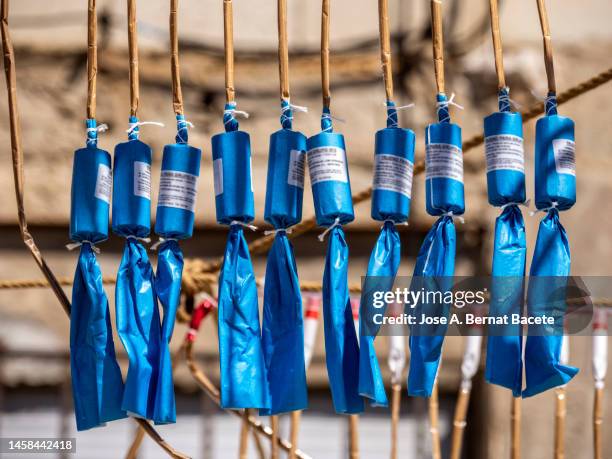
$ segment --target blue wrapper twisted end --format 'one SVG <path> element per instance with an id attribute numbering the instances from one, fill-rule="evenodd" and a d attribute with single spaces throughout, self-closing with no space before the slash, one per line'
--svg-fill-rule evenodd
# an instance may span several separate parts
<path id="1" fill-rule="evenodd" d="M 188 124 L 185 118 L 184 114 L 176 114 L 177 126 L 177 133 L 175 139 L 176 143 L 183 144 L 188 144 Z"/>
<path id="2" fill-rule="evenodd" d="M 324 132 L 329 132 L 329 133 L 333 132 L 333 127 L 332 118 L 331 114 L 330 109 L 328 106 L 324 106 L 322 110 L 321 123 L 321 131 Z"/>
<path id="3" fill-rule="evenodd" d="M 545 110 L 546 116 L 558 115 L 557 114 L 557 100 L 556 93 L 553 91 L 549 91 L 549 92 L 546 97 L 545 102 Z"/>
<path id="4" fill-rule="evenodd" d="M 398 120 L 398 116 L 395 101 L 386 100 L 387 112 L 387 128 L 399 128 Z"/>
<path id="5" fill-rule="evenodd" d="M 281 99 L 281 111 L 280 122 L 283 129 L 291 130 L 292 128 L 293 115 L 293 111 L 291 107 L 290 101 L 286 99 Z"/>
<path id="6" fill-rule="evenodd" d="M 98 134 L 97 123 L 96 119 L 87 119 L 86 122 L 87 134 L 86 145 L 89 147 L 96 148 L 97 146 Z"/>
<path id="7" fill-rule="evenodd" d="M 439 123 L 450 123 L 449 102 L 445 93 L 439 93 L 436 95 L 437 107 L 437 114 Z"/>
<path id="8" fill-rule="evenodd" d="M 139 131 L 138 118 L 134 116 L 130 116 L 129 121 L 130 129 L 128 133 L 128 139 L 131 140 L 138 140 L 139 136 Z"/>
<path id="9" fill-rule="evenodd" d="M 235 116 L 235 113 L 237 105 L 236 102 L 229 102 L 225 104 L 223 117 L 223 121 L 226 132 L 231 132 L 239 130 L 239 123 Z"/>
<path id="10" fill-rule="evenodd" d="M 164 424 L 176 422 L 175 398 L 173 381 L 171 355 L 169 344 L 172 337 L 176 315 L 180 300 L 182 272 L 184 263 L 183 255 L 177 240 L 166 240 L 159 246 L 157 270 L 155 277 L 155 291 L 163 309 L 163 320 L 161 328 L 161 341 L 159 357 L 159 372 L 153 419 L 156 424 Z"/>
<path id="11" fill-rule="evenodd" d="M 500 89 L 498 93 L 498 106 L 500 112 L 511 112 L 512 110 L 511 103 L 509 95 L 509 87 L 505 87 Z"/>

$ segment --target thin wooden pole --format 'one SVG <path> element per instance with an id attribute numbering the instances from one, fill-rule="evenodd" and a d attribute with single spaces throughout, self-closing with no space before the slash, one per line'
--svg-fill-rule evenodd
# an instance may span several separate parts
<path id="1" fill-rule="evenodd" d="M 223 0 L 224 28 L 225 69 L 225 83 L 226 103 L 235 102 L 234 69 L 234 54 L 233 31 L 233 5 L 232 0 Z"/>
<path id="2" fill-rule="evenodd" d="M 560 386 L 555 391 L 555 425 L 554 448 L 554 455 L 555 459 L 565 459 L 565 431 L 566 409 L 566 390 L 565 386 Z"/>
<path id="3" fill-rule="evenodd" d="M 604 391 L 603 387 L 596 387 L 594 393 L 593 416 L 593 431 L 594 453 L 594 459 L 603 459 L 602 433 L 603 417 L 603 401 Z"/>
<path id="4" fill-rule="evenodd" d="M 441 0 L 431 0 L 432 33 L 433 54 L 434 60 L 434 65 L 436 84 L 438 93 L 445 93 L 444 61 L 443 42 L 443 32 L 442 9 L 442 5 Z"/>
<path id="5" fill-rule="evenodd" d="M 170 33 L 171 61 L 172 88 L 173 98 L 173 107 L 175 114 L 180 115 L 184 113 L 183 99 L 180 78 L 178 34 L 178 0 L 171 0 L 170 5 L 169 27 Z"/>
<path id="6" fill-rule="evenodd" d="M 273 459 L 279 459 L 278 433 L 279 431 L 279 419 L 278 415 L 274 415 L 270 417 L 272 433 L 271 449 L 270 458 Z"/>
<path id="7" fill-rule="evenodd" d="M 330 62 L 329 64 L 330 56 L 329 34 L 330 22 L 330 0 L 322 0 L 322 12 L 321 35 L 321 65 L 322 87 L 322 91 L 323 107 L 330 107 L 331 100 L 330 85 Z"/>
<path id="8" fill-rule="evenodd" d="M 248 447 L 249 425 L 249 412 L 245 409 L 243 413 L 243 418 L 241 426 L 239 448 L 239 459 L 248 459 Z"/>
<path id="9" fill-rule="evenodd" d="M 296 459 L 295 451 L 297 447 L 298 441 L 300 424 L 301 416 L 301 411 L 292 411 L 291 414 L 291 420 L 290 437 L 291 447 L 288 453 L 288 459 Z"/>
<path id="10" fill-rule="evenodd" d="M 289 64 L 288 47 L 287 20 L 287 0 L 278 0 L 278 35 L 279 41 L 278 46 L 279 66 L 280 88 L 281 98 L 288 100 L 290 96 L 289 71 L 288 64 Z"/>
<path id="11" fill-rule="evenodd" d="M 95 119 L 96 115 L 96 91 L 97 69 L 97 25 L 96 4 L 96 0 L 88 0 L 88 34 L 87 41 L 88 45 L 87 50 L 87 77 L 88 81 L 87 92 L 87 119 Z"/>
<path id="12" fill-rule="evenodd" d="M 386 97 L 388 101 L 393 101 L 393 86 L 392 63 L 392 59 L 390 37 L 388 7 L 388 0 L 379 0 L 378 4 L 379 12 L 379 28 L 381 52 L 381 61 L 383 73 L 383 77 L 385 86 Z"/>
<path id="13" fill-rule="evenodd" d="M 393 384 L 391 388 L 392 389 L 391 410 L 391 450 L 390 459 L 397 459 L 398 455 L 398 447 L 397 443 L 398 433 L 398 426 L 400 413 L 401 397 L 401 384 Z"/>
<path id="14" fill-rule="evenodd" d="M 439 411 L 438 388 L 437 379 L 434 384 L 431 396 L 428 401 L 428 405 L 430 426 L 430 430 L 432 445 L 432 459 L 441 459 L 441 450 L 439 426 Z"/>
<path id="15" fill-rule="evenodd" d="M 349 415 L 348 421 L 349 427 L 349 459 L 359 459 L 359 430 L 358 432 L 359 419 L 358 415 L 354 414 Z"/>
<path id="16" fill-rule="evenodd" d="M 520 459 L 521 454 L 520 449 L 521 451 L 521 397 L 512 397 L 511 411 L 511 415 L 510 419 L 511 421 L 511 456 L 510 454 L 511 459 Z"/>
<path id="17" fill-rule="evenodd" d="M 553 60 L 553 53 L 551 33 L 546 9 L 545 0 L 536 0 L 543 39 L 544 51 L 544 58 L 548 84 L 548 91 L 551 93 L 556 93 L 556 87 Z"/>
<path id="18" fill-rule="evenodd" d="M 465 431 L 467 414 L 471 390 L 469 387 L 461 387 L 458 394 L 453 422 L 452 438 L 451 445 L 451 451 L 450 455 L 451 459 L 460 459 L 461 455 L 463 439 Z"/>
<path id="19" fill-rule="evenodd" d="M 498 89 L 502 89 L 506 88 L 505 74 L 504 70 L 501 35 L 500 29 L 499 16 L 498 0 L 490 0 L 490 9 L 491 27 L 494 53 L 495 65 L 498 82 Z"/>
<path id="20" fill-rule="evenodd" d="M 136 0 L 128 0 L 128 37 L 129 59 L 130 101 L 130 115 L 136 118 L 139 106 L 139 77 L 137 28 L 136 17 Z"/>

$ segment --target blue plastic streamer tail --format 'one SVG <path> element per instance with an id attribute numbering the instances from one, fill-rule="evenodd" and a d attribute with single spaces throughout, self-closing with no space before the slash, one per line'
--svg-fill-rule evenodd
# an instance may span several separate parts
<path id="1" fill-rule="evenodd" d="M 155 291 L 163 309 L 163 320 L 161 330 L 159 373 L 153 419 L 156 424 L 176 423 L 176 413 L 174 387 L 172 373 L 172 364 L 169 344 L 173 333 L 176 315 L 180 299 L 182 274 L 184 261 L 182 252 L 176 240 L 167 240 L 162 243 L 159 248 L 157 270 L 155 278 Z"/>
<path id="2" fill-rule="evenodd" d="M 265 278 L 262 340 L 270 394 L 270 410 L 260 410 L 260 414 L 267 415 L 306 409 L 308 404 L 304 352 L 304 339 L 301 291 L 292 246 L 285 231 L 278 231 L 268 256 Z"/>
<path id="3" fill-rule="evenodd" d="M 427 235 L 419 251 L 414 272 L 414 277 L 425 277 L 417 281 L 428 283 L 433 282 L 443 282 L 435 288 L 445 292 L 445 284 L 454 274 L 456 243 L 456 231 L 452 216 L 442 216 L 436 222 Z M 430 397 L 438 370 L 447 325 L 442 325 L 436 326 L 413 326 L 409 342 L 410 348 L 410 367 L 408 379 L 408 395 Z M 426 314 L 433 316 L 449 316 L 449 305 L 442 304 L 433 306 L 429 304 Z M 417 305 L 413 313 L 419 316 L 422 310 L 422 305 Z"/>
<path id="4" fill-rule="evenodd" d="M 373 291 L 389 291 L 393 287 L 393 283 L 399 267 L 401 254 L 401 245 L 399 235 L 393 222 L 385 222 L 374 248 L 370 256 L 364 289 L 362 296 L 361 305 L 372 305 L 369 297 Z M 385 391 L 384 384 L 374 345 L 374 340 L 380 327 L 368 331 L 367 335 L 360 331 L 359 394 L 371 400 L 374 406 L 388 406 L 388 401 Z M 374 312 L 371 307 L 362 308 L 361 313 L 360 328 L 365 322 L 369 325 L 375 323 L 369 316 Z M 385 309 L 377 309 L 375 313 L 384 315 Z"/>
<path id="5" fill-rule="evenodd" d="M 565 290 L 570 272 L 570 251 L 566 232 L 559 220 L 559 211 L 552 207 L 540 224 L 530 272 L 531 280 L 528 292 L 528 311 L 530 316 L 538 316 L 545 313 L 555 318 L 554 333 L 549 330 L 544 330 L 539 326 L 529 326 L 528 335 L 526 342 L 525 357 L 526 388 L 523 392 L 523 397 L 528 397 L 568 383 L 578 372 L 578 368 L 562 365 L 559 361 L 560 357 L 566 305 L 565 298 Z"/>
<path id="6" fill-rule="evenodd" d="M 496 220 L 492 271 L 493 281 L 490 304 L 490 316 L 507 317 L 515 313 L 522 313 L 526 251 L 526 241 L 524 220 L 518 205 L 508 205 Z M 522 325 L 489 325 L 490 332 L 487 341 L 487 354 L 485 378 L 490 383 L 499 385 L 511 389 L 515 397 L 520 396 L 522 389 Z"/>
<path id="7" fill-rule="evenodd" d="M 103 425 L 107 422 L 126 417 L 126 413 L 121 408 L 121 399 L 123 392 L 123 383 L 120 369 L 116 361 L 108 302 L 102 283 L 102 275 L 90 243 L 84 243 L 81 248 L 73 286 L 70 337 L 70 354 L 72 383 L 77 429 L 80 431 Z"/>
<path id="8" fill-rule="evenodd" d="M 270 403 L 266 386 L 266 369 L 262 349 L 256 282 L 247 243 L 243 234 L 243 228 L 236 223 L 230 227 L 223 265 L 220 277 L 218 310 L 219 318 L 219 338 L 221 381 L 221 407 L 234 409 L 247 408 L 270 408 Z"/>
<path id="9" fill-rule="evenodd" d="M 160 320 L 158 306 L 154 288 L 154 274 L 146 250 L 139 241 L 128 236 L 116 280 L 117 325 L 118 333 L 128 355 L 129 363 L 122 406 L 129 414 L 153 420 L 158 371 L 160 344 Z"/>
<path id="10" fill-rule="evenodd" d="M 358 389 L 359 359 L 359 347 L 351 307 L 347 282 L 348 270 L 348 248 L 342 227 L 338 225 L 330 229 L 323 283 L 323 303 L 326 361 L 331 391 L 335 410 L 339 413 L 348 414 L 361 413 L 364 408 L 364 403 Z"/>

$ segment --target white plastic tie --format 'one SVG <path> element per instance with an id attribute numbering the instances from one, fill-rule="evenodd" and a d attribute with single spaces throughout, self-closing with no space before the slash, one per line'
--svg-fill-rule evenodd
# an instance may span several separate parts
<path id="1" fill-rule="evenodd" d="M 455 93 L 452 93 L 450 98 L 448 100 L 444 101 L 440 101 L 436 102 L 436 106 L 439 108 L 446 106 L 454 106 L 460 110 L 464 110 L 464 106 L 461 105 L 455 102 L 454 103 Z"/>
<path id="2" fill-rule="evenodd" d="M 528 199 L 523 202 L 510 202 L 502 205 L 500 208 L 502 211 L 506 208 L 510 206 L 516 205 L 526 207 L 524 208 L 529 209 L 530 204 L 531 200 L 529 199 Z"/>
<path id="3" fill-rule="evenodd" d="M 149 244 L 151 241 L 152 240 L 148 237 L 138 237 L 133 235 L 130 235 L 126 236 L 126 239 L 133 239 L 140 242 L 147 244 Z"/>
<path id="4" fill-rule="evenodd" d="M 153 125 L 161 127 L 165 126 L 163 123 L 154 121 L 137 121 L 139 122 L 129 123 L 129 127 L 126 131 L 126 133 L 130 134 L 137 128 L 141 126 L 149 125 Z"/>
<path id="5" fill-rule="evenodd" d="M 542 212 L 548 213 L 549 211 L 554 209 L 558 207 L 558 203 L 557 201 L 553 201 L 551 206 L 546 208 L 538 209 L 535 210 L 530 212 L 530 216 L 534 216 L 539 213 Z"/>
<path id="6" fill-rule="evenodd" d="M 510 109 L 514 107 L 517 110 L 522 108 L 521 104 L 520 104 L 514 100 L 509 96 L 510 91 L 509 87 L 504 88 L 507 94 L 500 95 L 498 98 L 499 102 L 500 102 L 505 105 Z"/>
<path id="7" fill-rule="evenodd" d="M 298 112 L 307 113 L 308 111 L 308 107 L 304 106 L 295 105 L 290 102 L 290 99 L 284 99 L 287 103 L 289 105 L 282 107 L 282 111 L 283 113 L 289 110 L 292 110 Z"/>
<path id="8" fill-rule="evenodd" d="M 160 237 L 158 241 L 157 241 L 151 245 L 150 250 L 154 251 L 158 249 L 159 246 L 165 242 L 169 241 L 173 241 L 177 242 L 179 241 L 175 238 L 168 238 Z"/>
<path id="9" fill-rule="evenodd" d="M 385 219 L 384 221 L 383 219 L 383 224 L 381 225 L 381 229 L 384 228 L 384 227 L 386 223 L 390 223 L 396 226 L 409 226 L 409 224 L 407 221 L 401 222 L 397 222 L 391 219 Z"/>
<path id="10" fill-rule="evenodd" d="M 449 211 L 442 214 L 442 216 L 447 216 L 452 218 L 453 219 L 457 219 L 460 223 L 465 224 L 465 220 L 462 216 L 453 214 L 453 211 Z"/>
<path id="11" fill-rule="evenodd" d="M 235 116 L 239 116 L 248 119 L 250 115 L 249 114 L 248 112 L 240 110 L 238 110 L 235 108 L 231 108 L 229 109 L 225 109 L 224 111 L 224 115 Z M 232 121 L 230 117 L 224 124 L 227 124 Z"/>
<path id="12" fill-rule="evenodd" d="M 264 235 L 269 235 L 273 234 L 275 235 L 278 233 L 283 232 L 287 234 L 291 234 L 293 230 L 292 228 L 278 228 L 280 229 L 276 229 L 268 230 L 264 231 Z"/>
<path id="13" fill-rule="evenodd" d="M 86 240 L 83 241 L 70 243 L 66 244 L 66 248 L 70 251 L 74 251 L 73 250 L 80 247 L 85 244 L 89 244 L 93 252 L 97 254 L 100 254 L 100 250 L 93 242 Z"/>
<path id="14" fill-rule="evenodd" d="M 319 235 L 318 236 L 318 241 L 323 242 L 327 234 L 331 231 L 337 226 L 341 226 L 339 217 L 337 217 L 334 221 L 334 223 L 325 229 L 324 232 Z"/>
<path id="15" fill-rule="evenodd" d="M 93 132 L 102 133 L 108 131 L 109 128 L 107 124 L 103 123 L 95 127 L 90 127 L 86 129 L 86 132 Z"/>
<path id="16" fill-rule="evenodd" d="M 235 220 L 234 220 L 230 222 L 230 226 L 237 225 L 250 229 L 252 231 L 257 231 L 257 227 L 254 225 L 239 221 Z"/>

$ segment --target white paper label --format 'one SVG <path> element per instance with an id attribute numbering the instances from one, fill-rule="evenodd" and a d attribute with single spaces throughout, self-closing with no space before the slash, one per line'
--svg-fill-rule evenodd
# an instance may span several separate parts
<path id="1" fill-rule="evenodd" d="M 95 191 L 95 197 L 104 201 L 110 204 L 110 199 L 112 187 L 112 173 L 110 168 L 104 164 L 99 164 L 97 175 Z"/>
<path id="2" fill-rule="evenodd" d="M 287 183 L 289 184 L 304 189 L 305 164 L 305 152 L 297 150 L 291 150 L 289 163 Z"/>
<path id="3" fill-rule="evenodd" d="M 165 170 L 161 172 L 160 183 L 160 189 L 158 201 L 158 206 L 177 208 L 193 212 L 195 212 L 195 205 L 197 182 L 197 176 L 179 171 Z"/>
<path id="4" fill-rule="evenodd" d="M 413 171 L 413 163 L 406 159 L 394 155 L 386 154 L 375 154 L 375 167 L 373 185 L 373 190 L 385 190 L 400 193 L 410 198 L 411 194 Z"/>
<path id="5" fill-rule="evenodd" d="M 461 149 L 454 145 L 443 143 L 433 143 L 426 145 L 426 179 L 439 178 L 445 178 L 452 179 L 463 182 L 463 166 L 462 153 Z"/>
<path id="6" fill-rule="evenodd" d="M 145 162 L 135 161 L 134 164 L 134 195 L 142 197 L 150 200 L 151 196 L 151 165 Z"/>
<path id="7" fill-rule="evenodd" d="M 348 176 L 345 151 L 341 148 L 333 146 L 316 147 L 308 151 L 307 155 L 307 159 L 310 177 L 312 185 L 325 181 L 335 181 L 348 183 Z"/>
<path id="8" fill-rule="evenodd" d="M 214 186 L 215 197 L 223 193 L 223 166 L 222 159 L 220 158 L 213 161 Z"/>
<path id="9" fill-rule="evenodd" d="M 516 171 L 524 173 L 524 159 L 523 140 L 520 136 L 502 134 L 498 135 L 490 136 L 485 139 L 485 145 L 487 172 L 499 170 L 507 170 Z"/>
<path id="10" fill-rule="evenodd" d="M 575 168 L 575 142 L 568 139 L 553 139 L 553 148 L 556 170 L 560 174 L 565 174 L 576 175 Z"/>

